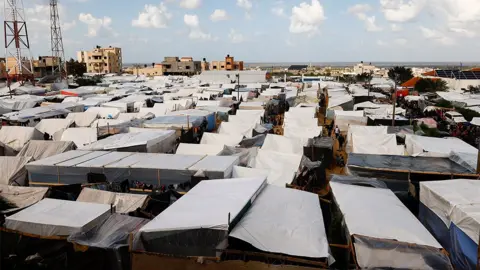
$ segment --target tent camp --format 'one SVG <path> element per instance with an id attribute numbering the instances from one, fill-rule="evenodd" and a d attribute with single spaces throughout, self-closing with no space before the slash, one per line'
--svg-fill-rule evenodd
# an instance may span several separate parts
<path id="1" fill-rule="evenodd" d="M 94 128 L 70 128 L 60 133 L 55 134 L 54 137 L 54 141 L 62 141 L 66 142 L 70 141 L 74 143 L 77 147 L 81 147 L 87 144 L 89 144 L 97 141 L 97 130 Z"/>
<path id="2" fill-rule="evenodd" d="M 27 186 L 27 172 L 25 166 L 31 159 L 31 157 L 17 156 L 18 157 L 4 156 L 0 156 L 0 184 L 6 185 L 21 186 Z"/>
<path id="3" fill-rule="evenodd" d="M 354 133 L 351 138 L 352 138 L 351 144 L 352 146 L 352 153 L 364 154 L 383 155 L 404 155 L 405 150 L 403 145 L 397 145 L 396 134 L 369 134 L 365 135 Z"/>
<path id="4" fill-rule="evenodd" d="M 308 139 L 292 138 L 288 138 L 283 136 L 268 134 L 261 149 L 264 150 L 275 151 L 284 153 L 291 154 L 303 155 L 303 148 L 306 143 Z"/>
<path id="5" fill-rule="evenodd" d="M 338 222 L 337 226 L 346 225 L 343 229 L 348 245 L 352 244 L 355 251 L 351 260 L 355 262 L 360 269 L 384 268 L 405 269 L 452 269 L 448 256 L 441 252 L 442 247 L 413 214 L 405 207 L 391 190 L 387 189 L 367 187 L 330 182 L 336 205 L 344 222 Z"/>
<path id="6" fill-rule="evenodd" d="M 43 136 L 39 131 L 32 127 L 10 126 L 3 126 L 0 130 L 0 144 L 5 147 L 5 155 L 12 156 L 16 155 L 30 140 L 43 140 Z"/>
<path id="7" fill-rule="evenodd" d="M 75 149 L 75 144 L 70 141 L 54 141 L 36 140 L 32 140 L 26 144 L 18 154 L 17 156 L 21 156 L 30 157 L 34 160 L 39 160 L 45 158 Z"/>
<path id="8" fill-rule="evenodd" d="M 245 179 L 227 179 L 212 181 L 202 181 L 181 198 L 146 225 L 140 229 L 134 241 L 133 250 L 182 256 L 195 256 L 220 257 L 216 249 L 226 248 L 226 237 L 235 224 L 230 224 L 229 220 L 234 221 L 239 220 L 245 211 L 257 197 L 265 185 L 265 180 L 253 178 Z M 209 211 L 209 215 L 204 214 L 205 209 L 215 209 L 215 211 Z"/>
<path id="9" fill-rule="evenodd" d="M 57 236 L 62 237 L 68 237 L 70 234 L 78 232 L 85 232 L 97 225 L 109 217 L 110 213 L 110 206 L 102 204 L 89 203 L 61 200 L 49 199 L 47 198 L 13 215 L 6 218 L 4 226 L 8 229 L 27 234 L 43 237 Z"/>
<path id="10" fill-rule="evenodd" d="M 478 264 L 478 253 L 480 219 L 478 215 L 480 208 L 480 199 L 478 195 L 480 191 L 480 182 L 477 180 L 470 180 L 458 179 L 456 180 L 433 181 L 423 182 L 420 185 L 420 207 L 419 218 L 422 222 L 447 250 L 451 255 L 452 261 L 456 269 L 475 269 Z"/>
<path id="11" fill-rule="evenodd" d="M 96 203 L 100 204 L 113 205 L 117 213 L 128 213 L 134 211 L 138 208 L 141 208 L 145 203 L 149 195 L 138 194 L 122 193 L 118 193 L 100 190 L 88 188 L 83 188 L 76 201 L 81 202 Z"/>
<path id="12" fill-rule="evenodd" d="M 175 146 L 177 137 L 174 131 L 166 130 L 168 131 L 161 131 L 151 130 L 150 132 L 128 133 L 117 134 L 95 142 L 79 147 L 79 149 L 86 150 L 113 150 L 125 152 L 163 153 L 168 153 L 173 151 Z"/>
<path id="13" fill-rule="evenodd" d="M 218 133 L 221 134 L 230 136 L 231 135 L 241 135 L 242 137 L 251 138 L 253 135 L 253 130 L 255 126 L 255 123 L 244 123 L 226 122 L 222 122 L 219 128 L 218 129 Z"/>

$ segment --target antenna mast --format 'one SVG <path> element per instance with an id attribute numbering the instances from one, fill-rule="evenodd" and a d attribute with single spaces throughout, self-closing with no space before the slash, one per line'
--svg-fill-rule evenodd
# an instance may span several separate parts
<path id="1" fill-rule="evenodd" d="M 4 29 L 5 51 L 8 87 L 10 87 L 12 80 L 16 80 L 22 84 L 30 80 L 33 84 L 33 67 L 30 50 L 30 45 L 24 11 L 23 0 L 4 0 Z"/>
<path id="2" fill-rule="evenodd" d="M 53 60 L 56 61 L 56 66 L 54 61 L 54 64 L 52 68 L 53 74 L 57 76 L 57 82 L 61 82 L 67 78 L 67 73 L 66 66 L 64 49 L 61 28 L 59 15 L 58 10 L 58 0 L 50 0 L 50 12 L 51 34 L 51 48 L 52 52 Z"/>

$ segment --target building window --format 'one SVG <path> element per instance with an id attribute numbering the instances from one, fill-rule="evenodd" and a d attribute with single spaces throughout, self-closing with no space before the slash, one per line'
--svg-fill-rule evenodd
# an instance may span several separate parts
<path id="1" fill-rule="evenodd" d="M 216 70 L 217 68 L 217 66 L 213 66 L 213 68 L 211 69 Z"/>
<path id="2" fill-rule="evenodd" d="M 189 70 L 190 68 L 190 66 L 186 66 L 186 69 Z"/>
<path id="3" fill-rule="evenodd" d="M 104 66 L 108 66 L 107 62 L 106 64 L 105 62 Z"/>
<path id="4" fill-rule="evenodd" d="M 226 68 L 224 67 L 226 66 L 221 66 L 222 69 Z"/>
<path id="5" fill-rule="evenodd" d="M 91 60 L 91 57 L 89 55 L 88 59 Z"/>

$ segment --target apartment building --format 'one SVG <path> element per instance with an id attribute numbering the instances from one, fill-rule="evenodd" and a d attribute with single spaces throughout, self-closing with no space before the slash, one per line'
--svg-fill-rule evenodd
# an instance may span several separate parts
<path id="1" fill-rule="evenodd" d="M 181 57 L 183 58 L 175 57 L 165 57 L 163 62 L 161 63 L 163 67 L 163 75 L 192 75 L 199 74 L 202 69 L 201 65 L 201 61 L 193 61 L 193 57 Z"/>
<path id="2" fill-rule="evenodd" d="M 224 61 L 214 61 L 210 62 L 209 70 L 224 70 L 228 71 L 239 70 L 243 70 L 244 68 L 244 62 L 242 61 L 235 61 L 234 57 L 229 55 L 227 55 Z"/>
<path id="3" fill-rule="evenodd" d="M 79 62 L 86 64 L 87 68 L 87 73 L 120 73 L 122 69 L 122 52 L 121 48 L 114 47 L 102 48 L 98 45 L 96 48 L 90 51 L 83 51 L 77 52 L 77 57 Z"/>

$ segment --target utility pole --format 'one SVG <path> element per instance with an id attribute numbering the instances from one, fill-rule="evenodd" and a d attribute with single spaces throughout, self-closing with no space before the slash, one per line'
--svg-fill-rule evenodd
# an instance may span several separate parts
<path id="1" fill-rule="evenodd" d="M 33 66 L 31 57 L 27 26 L 25 19 L 24 11 L 23 0 L 4 0 L 4 30 L 5 52 L 7 75 L 7 84 L 10 89 L 12 79 L 15 79 L 23 85 L 25 82 L 30 80 L 33 84 Z M 15 72 L 13 76 L 9 75 L 12 68 Z"/>
<path id="2" fill-rule="evenodd" d="M 393 109 L 392 122 L 392 126 L 395 126 L 395 115 L 397 94 L 397 76 L 395 76 L 395 78 L 394 85 L 395 85 L 393 93 Z"/>
<path id="3" fill-rule="evenodd" d="M 236 74 L 237 86 L 237 101 L 240 102 L 240 74 L 238 73 Z"/>
<path id="4" fill-rule="evenodd" d="M 67 79 L 67 74 L 65 56 L 62 36 L 61 25 L 58 10 L 58 0 L 50 0 L 50 16 L 51 38 L 51 47 L 53 60 L 58 62 L 52 66 L 52 75 L 57 75 L 56 81 L 61 82 Z"/>

